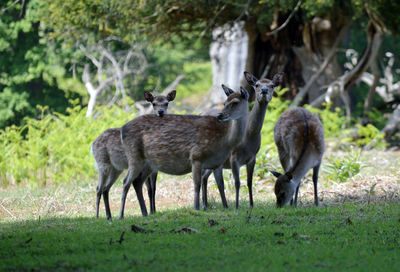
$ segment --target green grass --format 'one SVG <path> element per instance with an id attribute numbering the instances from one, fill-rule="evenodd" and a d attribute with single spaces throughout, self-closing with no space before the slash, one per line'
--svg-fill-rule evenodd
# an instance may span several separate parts
<path id="1" fill-rule="evenodd" d="M 0 237 L 0 271 L 25 270 L 68 270 L 122 271 L 126 270 L 141 271 L 278 271 L 288 270 L 296 271 L 394 271 L 400 267 L 400 212 L 398 203 L 388 201 L 369 205 L 348 204 L 332 207 L 305 207 L 277 209 L 272 202 L 257 202 L 255 207 L 251 212 L 243 203 L 238 213 L 233 209 L 224 210 L 217 204 L 217 208 L 206 211 L 195 211 L 190 208 L 163 211 L 148 217 L 129 217 L 125 219 L 108 222 L 103 218 L 97 219 L 90 217 L 60 217 L 31 220 L 2 222 Z M 144 233 L 137 233 L 130 230 L 133 224 L 148 231 Z M 190 227 L 193 231 L 184 231 Z"/>

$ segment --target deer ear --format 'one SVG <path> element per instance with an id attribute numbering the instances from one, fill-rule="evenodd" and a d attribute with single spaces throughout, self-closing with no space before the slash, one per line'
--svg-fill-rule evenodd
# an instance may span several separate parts
<path id="1" fill-rule="evenodd" d="M 249 94 L 245 88 L 241 87 L 240 88 L 241 95 L 244 99 L 248 100 L 249 98 Z"/>
<path id="2" fill-rule="evenodd" d="M 288 172 L 284 174 L 288 177 L 290 183 L 290 181 L 291 181 L 293 177 L 292 173 Z"/>
<path id="3" fill-rule="evenodd" d="M 150 92 L 146 91 L 144 91 L 144 96 L 146 100 L 146 101 L 151 102 L 153 102 L 154 98 L 152 94 Z"/>
<path id="4" fill-rule="evenodd" d="M 169 101 L 173 101 L 175 99 L 176 95 L 176 90 L 174 90 L 170 92 L 167 94 L 167 100 Z"/>
<path id="5" fill-rule="evenodd" d="M 281 174 L 277 172 L 273 171 L 269 171 L 277 178 L 280 178 L 278 177 L 282 175 Z"/>
<path id="6" fill-rule="evenodd" d="M 250 73 L 246 71 L 244 73 L 245 78 L 250 86 L 254 86 L 257 81 L 258 81 L 258 79 Z"/>
<path id="7" fill-rule="evenodd" d="M 272 81 L 273 81 L 274 86 L 277 86 L 281 84 L 282 83 L 283 75 L 285 74 L 281 73 L 276 73 L 278 74 L 275 74 Z"/>
<path id="8" fill-rule="evenodd" d="M 221 85 L 226 95 L 229 96 L 233 93 L 234 93 L 234 91 L 228 87 L 223 84 Z"/>

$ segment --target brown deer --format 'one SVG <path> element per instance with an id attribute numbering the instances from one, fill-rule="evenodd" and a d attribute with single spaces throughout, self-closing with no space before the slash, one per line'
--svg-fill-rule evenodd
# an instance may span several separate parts
<path id="1" fill-rule="evenodd" d="M 297 108 L 286 111 L 281 115 L 274 128 L 274 137 L 275 143 L 278 149 L 279 158 L 285 174 L 282 174 L 272 171 L 271 172 L 277 179 L 274 190 L 277 198 L 277 205 L 280 207 L 289 204 L 297 206 L 297 199 L 302 177 L 307 173 L 309 169 L 313 168 L 314 200 L 316 206 L 318 206 L 318 192 L 317 187 L 319 170 L 324 152 L 324 129 L 318 117 L 306 109 L 302 108 Z M 293 201 L 293 194 L 295 194 L 294 201 Z"/>
<path id="2" fill-rule="evenodd" d="M 99 213 L 99 207 L 101 195 L 103 195 L 107 219 L 111 219 L 111 213 L 109 203 L 109 191 L 110 189 L 124 169 L 128 169 L 128 161 L 123 150 L 121 140 L 120 128 L 111 128 L 103 132 L 91 145 L 91 152 L 94 156 L 99 176 L 98 184 L 96 189 L 97 193 L 96 204 L 96 216 L 98 219 Z M 165 96 L 161 95 L 154 96 L 149 92 L 144 92 L 145 99 L 152 103 L 153 111 L 158 117 L 162 117 L 166 113 L 170 101 L 174 100 L 177 92 L 173 90 Z M 146 184 L 148 188 L 149 198 L 152 200 L 155 193 L 156 188 L 155 188 L 157 173 L 151 173 L 150 180 L 146 180 Z M 154 201 L 151 201 L 151 209 L 153 212 L 153 207 Z"/>
<path id="3" fill-rule="evenodd" d="M 237 93 L 222 84 L 225 93 L 228 97 L 221 112 L 218 116 L 179 115 L 166 115 L 161 119 L 151 115 L 140 116 L 125 124 L 121 129 L 121 134 L 123 146 L 128 159 L 129 168 L 128 176 L 125 180 L 121 201 L 120 218 L 123 218 L 125 201 L 130 184 L 134 186 L 143 216 L 147 216 L 147 212 L 142 193 L 143 182 L 148 173 L 158 171 L 173 175 L 181 175 L 192 172 L 194 183 L 194 208 L 198 210 L 200 206 L 199 197 L 202 169 L 214 169 L 220 167 L 229 155 L 232 149 L 241 141 L 245 130 L 248 111 L 248 93 L 243 87 Z"/>
<path id="4" fill-rule="evenodd" d="M 240 179 L 239 174 L 240 166 L 246 165 L 247 175 L 247 182 L 249 193 L 249 198 L 250 206 L 253 207 L 252 181 L 254 168 L 256 160 L 256 156 L 260 148 L 261 142 L 261 131 L 268 105 L 272 98 L 275 89 L 281 82 L 283 74 L 279 73 L 274 76 L 272 81 L 268 79 L 261 79 L 259 80 L 249 72 L 244 72 L 245 77 L 249 85 L 253 87 L 256 96 L 254 105 L 249 115 L 244 136 L 241 142 L 232 151 L 228 160 L 225 161 L 223 168 L 232 170 L 235 182 L 236 196 L 236 210 L 239 206 L 239 199 Z M 224 183 L 222 175 L 222 168 L 214 169 L 214 175 L 221 197 L 224 208 L 227 208 L 227 204 L 224 192 Z M 211 170 L 205 170 L 202 175 L 202 195 L 204 208 L 208 207 L 207 198 L 207 182 L 208 178 L 211 173 Z"/>

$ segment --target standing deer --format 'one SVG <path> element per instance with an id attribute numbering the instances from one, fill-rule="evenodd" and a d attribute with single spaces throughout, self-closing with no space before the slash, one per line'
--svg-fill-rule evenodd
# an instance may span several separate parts
<path id="1" fill-rule="evenodd" d="M 313 168 L 314 200 L 316 207 L 319 204 L 317 187 L 319 170 L 324 152 L 324 130 L 319 118 L 311 113 L 307 109 L 301 108 L 297 108 L 286 111 L 281 115 L 274 128 L 274 137 L 275 143 L 278 149 L 279 158 L 282 166 L 285 172 L 282 174 L 272 171 L 271 172 L 277 179 L 274 190 L 277 198 L 277 205 L 280 207 L 289 204 L 297 206 L 297 199 L 302 177 L 306 174 L 309 169 Z M 295 197 L 293 202 L 293 195 L 295 192 Z"/>
<path id="2" fill-rule="evenodd" d="M 140 116 L 125 124 L 121 129 L 121 136 L 124 149 L 128 159 L 129 170 L 128 176 L 125 180 L 121 200 L 120 219 L 124 214 L 124 207 L 129 186 L 133 183 L 143 216 L 147 216 L 147 212 L 142 193 L 143 182 L 149 172 L 159 171 L 173 175 L 181 175 L 192 172 L 194 183 L 194 208 L 198 210 L 200 206 L 199 196 L 201 181 L 201 170 L 206 169 L 214 169 L 220 167 L 227 158 L 234 147 L 241 141 L 245 130 L 248 111 L 248 92 L 242 87 L 238 93 L 225 86 L 221 85 L 228 97 L 221 112 L 218 116 L 178 115 L 166 115 L 161 119 L 151 115 Z"/>
<path id="3" fill-rule="evenodd" d="M 225 161 L 223 168 L 232 170 L 235 182 L 236 196 L 236 210 L 239 206 L 239 199 L 240 179 L 239 174 L 240 166 L 246 165 L 247 175 L 247 182 L 249 193 L 249 198 L 250 206 L 253 207 L 252 181 L 254 168 L 256 160 L 256 155 L 260 149 L 261 139 L 261 131 L 268 105 L 272 98 L 275 89 L 281 82 L 283 74 L 279 73 L 274 76 L 272 81 L 268 79 L 261 79 L 259 80 L 249 72 L 244 72 L 245 77 L 249 85 L 253 87 L 256 95 L 255 103 L 248 117 L 244 138 L 242 140 L 232 151 L 228 160 Z M 227 204 L 224 192 L 224 183 L 222 175 L 222 168 L 214 169 L 214 175 L 221 197 L 224 208 L 227 208 Z M 210 170 L 205 170 L 202 176 L 202 195 L 204 208 L 208 207 L 207 198 L 207 181 L 212 171 Z"/>
<path id="4" fill-rule="evenodd" d="M 98 171 L 99 178 L 98 185 L 96 189 L 97 193 L 96 204 L 96 216 L 98 219 L 99 213 L 99 207 L 101 195 L 103 195 L 107 219 L 111 219 L 111 213 L 109 203 L 109 190 L 115 182 L 124 169 L 128 168 L 128 161 L 126 157 L 122 146 L 121 139 L 120 128 L 111 128 L 103 132 L 91 145 L 91 152 L 94 156 Z M 166 96 L 160 95 L 154 96 L 149 92 L 144 92 L 145 99 L 152 103 L 153 111 L 158 117 L 163 117 L 167 110 L 170 101 L 174 100 L 177 92 L 173 90 Z M 146 179 L 146 185 L 148 189 L 149 198 L 152 200 L 156 190 L 155 185 L 156 184 L 157 172 L 151 174 L 150 181 Z M 153 211 L 153 206 L 154 202 L 150 201 L 151 211 Z"/>

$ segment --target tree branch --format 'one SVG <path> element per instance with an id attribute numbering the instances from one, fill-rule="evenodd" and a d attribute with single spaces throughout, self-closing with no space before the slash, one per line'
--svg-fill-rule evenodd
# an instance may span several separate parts
<path id="1" fill-rule="evenodd" d="M 171 83 L 163 90 L 162 95 L 166 95 L 170 92 L 176 88 L 176 87 L 180 82 L 180 81 L 184 79 L 186 75 L 184 74 L 179 75 L 172 83 Z"/>
<path id="2" fill-rule="evenodd" d="M 299 0 L 295 7 L 292 11 L 291 13 L 283 24 L 277 28 L 270 32 L 266 33 L 267 36 L 271 36 L 276 34 L 284 28 L 285 28 L 290 21 L 291 19 L 300 7 L 302 0 Z"/>
<path id="3" fill-rule="evenodd" d="M 322 95 L 309 104 L 314 107 L 320 107 L 324 100 L 328 102 L 342 94 L 349 89 L 350 86 L 363 74 L 370 64 L 370 61 L 374 59 L 379 50 L 385 30 L 381 25 L 376 24 L 374 20 L 370 20 L 367 32 L 368 36 L 368 42 L 367 47 L 364 54 L 361 59 L 354 68 L 337 79 L 328 86 L 327 92 Z"/>
<path id="4" fill-rule="evenodd" d="M 348 20 L 340 31 L 332 47 L 324 61 L 317 72 L 308 80 L 306 85 L 302 88 L 301 88 L 299 93 L 298 93 L 290 106 L 291 107 L 296 107 L 300 104 L 304 97 L 309 91 L 314 83 L 326 68 L 327 66 L 335 55 L 337 51 L 337 49 L 339 45 L 351 24 L 351 20 Z"/>

